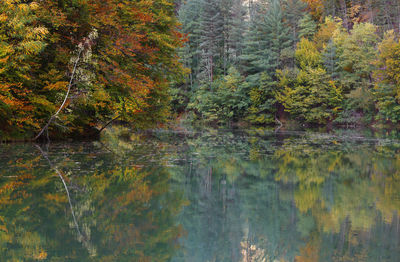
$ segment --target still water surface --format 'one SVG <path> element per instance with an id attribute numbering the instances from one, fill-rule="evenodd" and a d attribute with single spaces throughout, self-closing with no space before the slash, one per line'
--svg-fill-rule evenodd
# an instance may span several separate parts
<path id="1" fill-rule="evenodd" d="M 263 262 L 274 261 L 400 261 L 400 140 L 386 136 L 379 138 L 354 132 L 349 133 L 338 131 L 333 133 L 211 130 L 193 131 L 156 131 L 139 134 L 125 133 L 115 129 L 105 134 L 101 141 L 73 143 L 53 143 L 49 145 L 17 144 L 0 145 L 0 261 L 246 261 Z"/>

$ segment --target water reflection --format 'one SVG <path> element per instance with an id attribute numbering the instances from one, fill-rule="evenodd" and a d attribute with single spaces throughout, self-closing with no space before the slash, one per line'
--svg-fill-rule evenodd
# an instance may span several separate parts
<path id="1" fill-rule="evenodd" d="M 56 143 L 38 148 L 34 145 L 0 145 L 0 257 L 5 261 L 53 260 L 58 261 L 302 261 L 397 261 L 400 256 L 400 142 L 382 135 L 378 138 L 364 137 L 357 133 L 337 132 L 333 134 L 306 132 L 230 131 L 206 130 L 199 132 L 177 132 L 159 131 L 138 135 L 120 129 L 106 133 L 101 141 L 88 143 L 60 144 Z"/>
<path id="2" fill-rule="evenodd" d="M 0 253 L 1 261 L 26 261 L 46 259 L 52 261 L 168 261 L 178 246 L 177 240 L 183 230 L 174 220 L 183 203 L 180 191 L 171 192 L 168 185 L 169 175 L 165 167 L 155 162 L 151 165 L 133 165 L 128 157 L 120 157 L 91 144 L 51 145 L 48 154 L 49 163 L 37 148 L 33 146 L 11 145 L 3 146 L 2 163 L 1 177 L 0 196 Z M 71 209 L 69 205 L 69 197 L 62 181 L 61 176 L 65 179 L 71 198 Z"/>

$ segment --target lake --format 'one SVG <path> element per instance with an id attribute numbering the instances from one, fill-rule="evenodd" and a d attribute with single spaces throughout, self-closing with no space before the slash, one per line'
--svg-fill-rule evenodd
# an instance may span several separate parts
<path id="1" fill-rule="evenodd" d="M 114 128 L 104 134 L 101 140 L 90 142 L 53 142 L 49 144 L 0 144 L 0 261 L 155 261 L 274 261 L 400 261 L 400 140 L 396 134 L 377 134 L 370 132 L 338 130 L 330 133 L 311 131 L 235 130 L 156 130 L 133 134 L 124 128 Z"/>

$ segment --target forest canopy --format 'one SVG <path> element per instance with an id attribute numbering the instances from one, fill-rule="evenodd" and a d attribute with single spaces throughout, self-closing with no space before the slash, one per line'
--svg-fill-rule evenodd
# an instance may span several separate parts
<path id="1" fill-rule="evenodd" d="M 185 81 L 177 83 L 172 90 L 175 110 L 179 112 L 191 112 L 191 118 L 219 124 L 242 121 L 257 125 L 276 124 L 293 120 L 307 125 L 324 125 L 329 124 L 351 126 L 381 123 L 393 126 L 400 121 L 399 50 L 400 1 L 387 0 L 368 1 L 350 0 L 265 0 L 255 1 L 233 0 L 187 0 L 180 3 L 179 14 L 183 33 L 188 34 L 189 41 L 180 50 L 181 61 L 191 70 Z"/>
<path id="2" fill-rule="evenodd" d="M 175 49 L 182 44 L 182 36 L 177 30 L 178 22 L 175 16 L 173 2 L 168 0 L 107 1 L 85 0 L 43 0 L 39 1 L 23 0 L 2 0 L 0 4 L 0 131 L 3 137 L 33 138 L 54 115 L 48 129 L 51 136 L 84 135 L 91 134 L 111 120 L 117 118 L 121 121 L 130 122 L 143 126 L 164 121 L 168 112 L 168 81 L 179 76 L 182 70 Z M 57 109 L 61 112 L 55 116 Z M 64 101 L 69 90 L 69 96 Z"/>

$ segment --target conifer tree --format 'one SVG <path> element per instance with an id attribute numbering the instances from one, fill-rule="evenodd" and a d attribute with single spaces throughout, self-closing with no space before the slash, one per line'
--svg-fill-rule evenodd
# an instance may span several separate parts
<path id="1" fill-rule="evenodd" d="M 317 25 L 312 18 L 310 14 L 305 14 L 299 21 L 299 32 L 298 34 L 299 38 L 309 38 L 309 39 L 313 37 L 316 31 L 317 27 Z"/>
<path id="2" fill-rule="evenodd" d="M 228 37 L 227 38 L 227 54 L 229 58 L 228 60 L 230 65 L 236 65 L 240 62 L 239 58 L 243 52 L 244 46 L 244 36 L 246 32 L 247 28 L 246 15 L 246 10 L 242 0 L 232 0 L 232 4 L 230 8 L 229 13 L 227 24 Z"/>
<path id="3" fill-rule="evenodd" d="M 201 44 L 200 45 L 201 56 L 199 77 L 204 80 L 208 83 L 212 83 L 218 70 L 218 66 L 221 66 L 221 62 L 223 62 L 223 53 L 224 49 L 223 40 L 224 40 L 223 33 L 224 23 L 219 2 L 214 0 L 203 0 L 203 5 L 201 17 L 201 22 L 199 31 Z"/>
<path id="4" fill-rule="evenodd" d="M 280 0 L 271 0 L 266 10 L 261 8 L 250 27 L 245 44 L 246 48 L 242 57 L 243 64 L 248 75 L 252 75 L 266 72 L 271 75 L 274 75 L 275 71 L 282 66 L 281 59 L 282 50 L 286 48 L 290 48 L 293 42 L 291 36 L 290 31 L 284 20 L 284 14 L 282 9 Z"/>
<path id="5" fill-rule="evenodd" d="M 260 61 L 266 71 L 270 73 L 274 73 L 276 69 L 281 68 L 281 53 L 283 49 L 290 48 L 292 45 L 293 40 L 290 36 L 290 29 L 284 21 L 285 15 L 284 10 L 282 10 L 281 0 L 271 0 L 267 13 L 264 17 L 262 32 L 263 30 L 265 32 L 264 47 L 264 55 L 267 59 Z"/>

